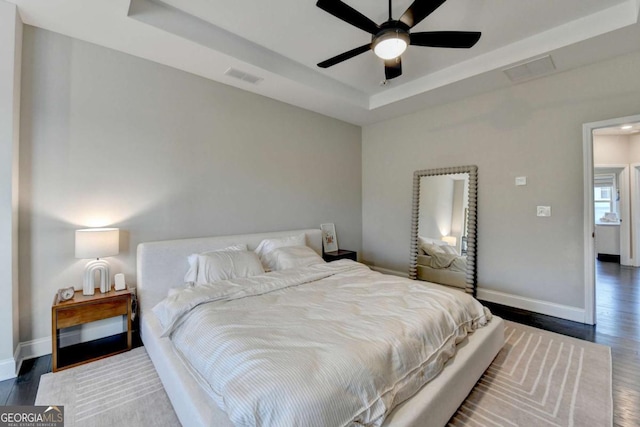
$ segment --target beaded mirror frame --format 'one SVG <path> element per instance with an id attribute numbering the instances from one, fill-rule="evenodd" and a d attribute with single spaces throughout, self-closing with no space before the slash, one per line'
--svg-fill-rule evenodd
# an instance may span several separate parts
<path id="1" fill-rule="evenodd" d="M 417 276 L 418 238 L 420 199 L 420 186 L 422 177 L 436 176 L 465 173 L 469 174 L 467 233 L 467 260 L 466 283 L 465 292 L 476 296 L 477 284 L 477 269 L 476 265 L 477 247 L 477 204 L 478 168 L 475 164 L 466 166 L 451 167 L 421 170 L 415 171 L 413 177 L 413 195 L 411 229 L 410 254 L 409 278 L 415 280 Z"/>

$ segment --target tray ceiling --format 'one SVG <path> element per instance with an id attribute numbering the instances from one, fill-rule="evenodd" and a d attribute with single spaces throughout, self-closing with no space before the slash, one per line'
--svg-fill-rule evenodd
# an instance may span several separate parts
<path id="1" fill-rule="evenodd" d="M 370 35 L 339 20 L 316 7 L 315 0 L 231 1 L 215 0 L 9 0 L 16 4 L 25 23 L 144 58 L 356 124 L 367 124 L 476 94 L 515 84 L 502 70 L 549 54 L 556 69 L 544 73 L 563 71 L 640 49 L 639 0 L 538 0 L 529 2 L 496 0 L 449 0 L 416 27 L 415 31 L 453 30 L 482 31 L 482 38 L 473 49 L 441 49 L 410 46 L 403 56 L 403 75 L 383 85 L 384 69 L 380 60 L 371 51 L 325 70 L 315 66 L 320 61 L 369 42 Z M 387 1 L 347 0 L 348 4 L 379 24 L 387 19 Z M 396 0 L 393 4 L 393 17 L 398 18 L 410 4 L 411 0 Z M 232 76 L 237 73 L 249 75 L 245 80 Z M 260 79 L 253 84 L 251 76 Z M 231 67 L 235 72 L 225 74 Z"/>

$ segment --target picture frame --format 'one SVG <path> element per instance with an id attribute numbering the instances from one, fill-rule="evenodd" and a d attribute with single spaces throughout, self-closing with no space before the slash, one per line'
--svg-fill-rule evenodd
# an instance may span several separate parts
<path id="1" fill-rule="evenodd" d="M 333 252 L 338 250 L 337 236 L 336 237 L 335 226 L 333 223 L 327 223 L 319 225 L 322 232 L 323 250 L 325 253 L 329 252 Z"/>

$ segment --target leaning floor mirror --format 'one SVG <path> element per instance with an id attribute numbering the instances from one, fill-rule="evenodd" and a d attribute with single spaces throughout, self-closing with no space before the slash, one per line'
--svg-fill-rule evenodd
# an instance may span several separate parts
<path id="1" fill-rule="evenodd" d="M 414 171 L 412 218 L 409 278 L 432 282 L 457 288 L 475 296 L 476 292 L 477 180 L 477 165 L 422 170 Z"/>

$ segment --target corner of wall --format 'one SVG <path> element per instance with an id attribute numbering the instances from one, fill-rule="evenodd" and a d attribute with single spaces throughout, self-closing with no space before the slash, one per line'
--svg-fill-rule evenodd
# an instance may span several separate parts
<path id="1" fill-rule="evenodd" d="M 1 347 L 0 376 L 10 378 L 15 376 L 15 356 L 11 358 L 11 351 L 18 346 L 19 339 L 18 292 L 18 187 L 20 106 L 21 80 L 21 67 L 23 24 L 16 5 L 0 1 L 0 61 L 3 65 L 0 70 L 0 157 L 2 164 L 0 168 L 3 172 L 0 178 L 0 198 L 3 211 L 2 218 L 2 235 L 0 251 L 0 271 L 2 271 L 2 290 L 10 303 L 10 309 L 3 313 L 0 331 Z"/>
<path id="2" fill-rule="evenodd" d="M 18 368 L 16 361 L 15 354 L 14 357 L 5 359 L 0 361 L 0 381 L 2 381 L 14 378 L 17 376 Z M 18 353 L 19 349 L 16 349 L 16 353 Z"/>
<path id="3" fill-rule="evenodd" d="M 7 359 L 0 362 L 0 381 L 11 379 L 16 377 L 15 370 L 15 363 L 14 359 Z"/>

